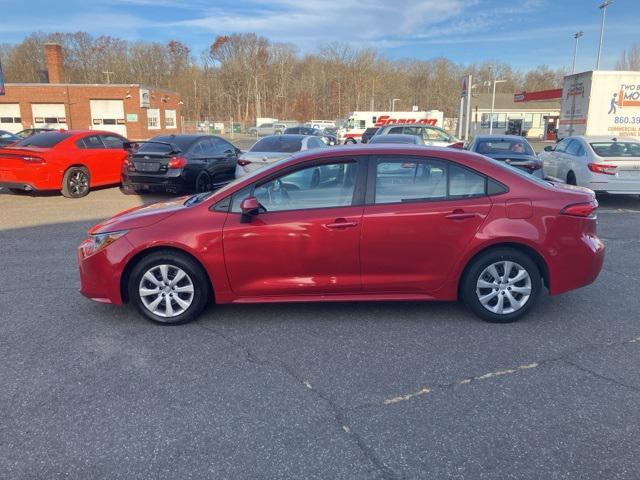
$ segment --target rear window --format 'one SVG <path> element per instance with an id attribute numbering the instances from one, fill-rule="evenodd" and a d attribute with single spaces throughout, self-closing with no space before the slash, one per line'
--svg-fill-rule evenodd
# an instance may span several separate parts
<path id="1" fill-rule="evenodd" d="M 186 137 L 180 137 L 162 136 L 154 138 L 150 141 L 141 145 L 137 152 L 144 153 L 171 153 L 171 144 L 175 145 L 183 152 L 187 151 L 198 138 Z"/>
<path id="2" fill-rule="evenodd" d="M 476 152 L 484 155 L 501 154 L 518 154 L 535 155 L 529 144 L 525 141 L 517 139 L 504 139 L 502 140 L 479 140 L 475 149 Z"/>
<path id="3" fill-rule="evenodd" d="M 278 136 L 266 137 L 258 141 L 249 151 L 252 152 L 264 153 L 269 152 L 275 152 L 292 153 L 300 151 L 302 146 L 302 139 L 298 138 L 287 137 L 282 135 Z"/>
<path id="4" fill-rule="evenodd" d="M 25 139 L 16 144 L 17 147 L 32 147 L 51 148 L 71 136 L 69 133 L 57 132 L 44 132 L 36 134 Z"/>
<path id="5" fill-rule="evenodd" d="M 630 142 L 595 142 L 590 144 L 596 155 L 607 158 L 608 157 L 629 157 L 633 158 L 640 157 L 640 143 Z"/>

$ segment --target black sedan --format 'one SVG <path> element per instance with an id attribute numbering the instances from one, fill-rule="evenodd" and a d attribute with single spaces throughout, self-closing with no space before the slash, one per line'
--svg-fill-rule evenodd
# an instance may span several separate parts
<path id="1" fill-rule="evenodd" d="M 538 158 L 533 149 L 526 139 L 520 136 L 502 135 L 481 135 L 474 138 L 468 149 L 469 150 L 508 164 L 540 178 L 544 178 L 542 166 L 542 161 Z"/>
<path id="2" fill-rule="evenodd" d="M 122 168 L 122 190 L 126 193 L 139 193 L 147 191 L 163 191 L 171 193 L 198 193 L 214 190 L 234 179 L 234 173 L 240 150 L 229 142 L 217 136 L 205 135 L 160 135 L 147 142 L 126 144 L 131 151 Z"/>
<path id="3" fill-rule="evenodd" d="M 324 132 L 322 130 L 314 128 L 301 126 L 302 127 L 293 127 L 287 128 L 284 132 L 284 134 L 295 134 L 321 137 L 324 143 L 332 146 L 337 144 L 337 137 Z"/>
<path id="4" fill-rule="evenodd" d="M 378 130 L 379 127 L 370 127 L 365 130 L 362 135 L 361 139 L 361 143 L 367 144 L 374 136 Z"/>
<path id="5" fill-rule="evenodd" d="M 17 135 L 11 133 L 3 130 L 0 130 L 0 147 L 2 147 L 10 145 L 19 141 L 23 139 L 22 138 L 17 136 Z"/>

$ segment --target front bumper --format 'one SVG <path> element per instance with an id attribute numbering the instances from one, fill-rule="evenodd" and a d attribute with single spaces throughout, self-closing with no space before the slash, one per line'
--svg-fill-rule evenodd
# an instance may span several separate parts
<path id="1" fill-rule="evenodd" d="M 129 255 L 132 249 L 132 245 L 125 237 L 121 237 L 110 245 L 92 255 L 85 257 L 81 248 L 76 249 L 80 276 L 80 293 L 84 296 L 98 302 L 118 305 L 123 303 L 120 281 Z"/>

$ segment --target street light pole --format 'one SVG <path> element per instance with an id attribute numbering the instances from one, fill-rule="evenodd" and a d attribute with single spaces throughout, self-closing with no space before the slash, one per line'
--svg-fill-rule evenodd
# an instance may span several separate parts
<path id="1" fill-rule="evenodd" d="M 604 27 L 606 11 L 606 7 L 613 3 L 613 0 L 604 0 L 599 7 L 602 11 L 601 20 L 601 24 L 600 37 L 598 49 L 597 56 L 596 70 L 599 70 L 600 65 L 601 53 L 603 43 Z"/>
<path id="2" fill-rule="evenodd" d="M 489 133 L 491 136 L 492 132 L 494 119 L 493 121 L 495 105 L 496 85 L 498 83 L 503 83 L 507 81 L 505 80 L 494 80 L 493 83 L 492 103 L 491 104 L 490 125 L 490 129 Z"/>
<path id="3" fill-rule="evenodd" d="M 393 98 L 395 99 L 392 99 L 392 112 L 395 112 L 395 102 L 401 100 L 397 98 Z"/>
<path id="4" fill-rule="evenodd" d="M 579 31 L 574 34 L 575 42 L 573 59 L 572 68 L 572 74 L 575 73 L 576 57 L 577 59 L 578 44 L 579 38 L 583 36 L 583 31 Z"/>

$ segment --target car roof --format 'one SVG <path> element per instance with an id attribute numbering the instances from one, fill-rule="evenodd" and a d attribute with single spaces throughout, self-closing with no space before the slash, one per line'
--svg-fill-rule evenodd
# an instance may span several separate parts
<path id="1" fill-rule="evenodd" d="M 591 136 L 579 135 L 577 136 L 564 137 L 566 138 L 564 139 L 575 138 L 581 139 L 587 142 L 612 142 L 615 138 L 615 141 L 634 142 L 640 142 L 637 138 L 632 137 L 612 136 Z"/>
<path id="2" fill-rule="evenodd" d="M 493 135 L 479 135 L 474 138 L 474 140 L 499 140 L 503 141 L 510 140 L 516 140 L 527 141 L 527 139 L 521 136 L 513 135 L 509 135 L 495 134 Z"/>
<path id="3" fill-rule="evenodd" d="M 435 128 L 443 130 L 443 128 L 438 126 L 426 124 L 424 123 L 391 123 L 383 126 L 382 128 L 386 127 L 401 126 L 426 127 Z"/>
<path id="4" fill-rule="evenodd" d="M 376 138 L 371 140 L 375 142 L 379 141 L 384 144 L 380 139 L 394 140 L 395 139 L 397 140 L 410 139 L 414 141 L 415 138 L 421 138 L 417 135 L 409 134 L 388 134 L 386 135 L 382 135 L 374 137 L 374 138 Z"/>
<path id="5" fill-rule="evenodd" d="M 279 135 L 271 135 L 262 137 L 259 141 L 264 139 L 271 138 L 284 138 L 292 140 L 299 139 L 301 140 L 308 137 L 312 137 L 312 136 L 300 134 L 283 134 Z"/>

